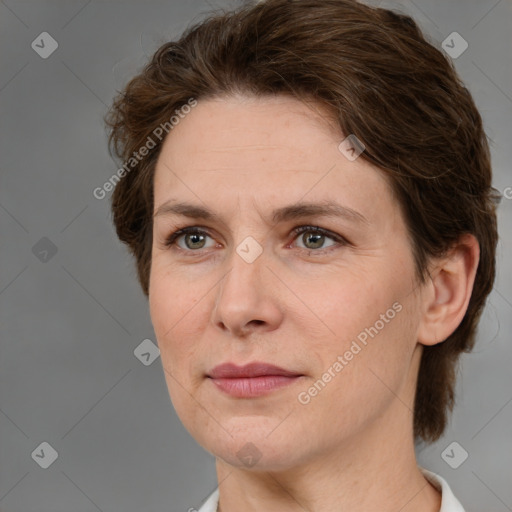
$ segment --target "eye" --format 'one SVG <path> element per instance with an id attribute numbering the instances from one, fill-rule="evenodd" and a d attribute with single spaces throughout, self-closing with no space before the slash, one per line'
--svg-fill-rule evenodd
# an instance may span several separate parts
<path id="1" fill-rule="evenodd" d="M 206 238 L 211 238 L 207 232 L 196 227 L 191 227 L 189 228 L 184 228 L 176 231 L 167 237 L 165 242 L 165 246 L 169 247 L 175 244 L 182 250 L 191 250 L 193 251 L 213 247 L 215 242 L 209 246 L 205 245 Z M 181 245 L 180 241 L 184 242 L 185 246 Z"/>
<path id="2" fill-rule="evenodd" d="M 327 249 L 331 247 L 335 247 L 337 245 L 346 245 L 349 243 L 341 236 L 319 227 L 315 226 L 299 226 L 293 230 L 293 234 L 299 235 L 295 238 L 299 240 L 305 245 L 302 248 L 299 244 L 299 248 L 321 252 L 316 250 Z M 325 247 L 324 244 L 326 239 L 332 239 L 335 243 Z"/>

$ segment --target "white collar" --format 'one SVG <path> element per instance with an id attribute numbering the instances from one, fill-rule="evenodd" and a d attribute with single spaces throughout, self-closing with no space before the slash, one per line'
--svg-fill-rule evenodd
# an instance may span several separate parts
<path id="1" fill-rule="evenodd" d="M 438 490 L 442 493 L 442 500 L 440 512 L 464 512 L 464 509 L 451 490 L 447 482 L 440 476 L 420 467 L 419 468 L 427 480 Z M 217 509 L 219 497 L 219 490 L 218 486 L 210 495 L 206 501 L 201 507 L 198 512 L 217 512 Z"/>
<path id="2" fill-rule="evenodd" d="M 421 472 L 425 477 L 442 495 L 442 500 L 441 507 L 439 512 L 464 512 L 464 509 L 451 490 L 446 480 L 437 474 L 420 467 Z"/>

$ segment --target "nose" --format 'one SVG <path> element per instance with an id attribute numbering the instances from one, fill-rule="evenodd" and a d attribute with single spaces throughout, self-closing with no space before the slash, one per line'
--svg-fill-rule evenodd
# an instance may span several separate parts
<path id="1" fill-rule="evenodd" d="M 248 263 L 234 250 L 228 263 L 229 269 L 217 288 L 212 321 L 216 327 L 233 335 L 239 337 L 247 336 L 252 332 L 264 333 L 278 328 L 283 318 L 283 310 L 276 292 L 276 279 L 272 271 L 267 267 L 268 262 L 263 252 L 255 261 Z"/>

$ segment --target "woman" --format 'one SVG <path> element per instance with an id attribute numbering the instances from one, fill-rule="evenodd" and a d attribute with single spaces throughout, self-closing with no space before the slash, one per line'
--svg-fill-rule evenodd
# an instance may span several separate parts
<path id="1" fill-rule="evenodd" d="M 448 59 L 426 41 L 411 18 L 348 0 L 269 0 L 208 18 L 187 31 L 179 41 L 164 44 L 115 101 L 107 119 L 113 149 L 124 162 L 111 203 L 117 234 L 135 256 L 140 284 L 147 297 L 170 396 L 181 421 L 198 443 L 215 456 L 219 486 L 200 511 L 351 511 L 452 512 L 464 510 L 444 479 L 416 465 L 414 441 L 432 442 L 441 436 L 454 401 L 455 369 L 459 354 L 472 348 L 477 321 L 494 282 L 497 230 L 489 151 L 479 112 Z"/>

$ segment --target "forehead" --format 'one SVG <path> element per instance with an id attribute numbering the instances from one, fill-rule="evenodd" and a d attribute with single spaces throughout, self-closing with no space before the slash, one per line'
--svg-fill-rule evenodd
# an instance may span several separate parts
<path id="1" fill-rule="evenodd" d="M 171 197 L 179 197 L 211 204 L 212 195 L 222 201 L 234 196 L 239 203 L 245 201 L 265 207 L 265 203 L 287 202 L 302 199 L 336 200 L 348 206 L 361 206 L 370 199 L 373 206 L 389 207 L 390 194 L 389 185 L 383 173 L 361 158 L 351 161 L 344 156 L 338 147 L 345 137 L 322 106 L 314 103 L 305 104 L 294 98 L 283 96 L 258 98 L 237 96 L 200 101 L 174 128 L 165 139 L 155 170 L 155 208 Z"/>

